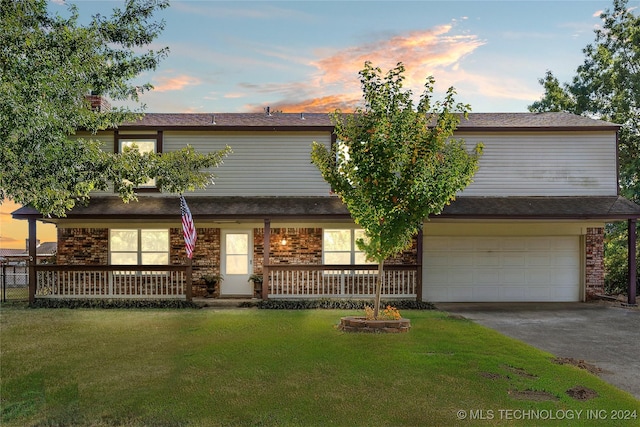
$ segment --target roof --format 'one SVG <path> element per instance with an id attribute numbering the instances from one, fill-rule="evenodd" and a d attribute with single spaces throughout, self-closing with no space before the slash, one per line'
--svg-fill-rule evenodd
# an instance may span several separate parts
<path id="1" fill-rule="evenodd" d="M 443 212 L 436 217 L 445 218 L 451 218 L 488 219 L 492 218 L 503 219 L 507 218 L 520 219 L 535 219 L 539 218 L 552 219 L 627 219 L 640 217 L 640 206 L 620 196 L 582 197 L 539 197 L 460 197 L 444 208 Z"/>
<path id="2" fill-rule="evenodd" d="M 137 122 L 124 123 L 118 127 L 122 131 L 138 129 L 189 129 L 231 130 L 246 129 L 261 130 L 274 129 L 322 129 L 331 130 L 333 126 L 329 113 L 274 113 L 270 115 L 257 113 L 147 113 Z M 483 130 L 489 131 L 504 130 L 520 130 L 535 129 L 564 130 L 587 129 L 616 130 L 621 126 L 608 122 L 563 112 L 547 112 L 545 113 L 470 113 L 467 119 L 462 119 L 458 127 L 458 131 Z"/>
<path id="3" fill-rule="evenodd" d="M 596 197 L 459 197 L 433 218 L 472 219 L 571 219 L 616 220 L 640 218 L 640 207 L 620 196 L 598 196 Z M 187 197 L 186 198 L 194 219 L 221 220 L 249 220 L 276 219 L 302 220 L 325 219 L 350 219 L 349 212 L 338 197 Z M 180 206 L 178 197 L 139 197 L 139 201 L 125 204 L 117 197 L 96 197 L 86 206 L 78 205 L 68 213 L 67 219 L 94 220 L 134 219 L 143 220 L 176 220 L 180 218 Z M 37 211 L 24 206 L 13 213 L 14 218 L 23 219 L 38 216 Z"/>
<path id="4" fill-rule="evenodd" d="M 57 249 L 57 242 L 45 242 L 36 247 L 36 256 L 51 256 L 56 253 Z M 28 257 L 28 249 L 0 249 L 0 257 L 8 258 L 15 257 Z"/>

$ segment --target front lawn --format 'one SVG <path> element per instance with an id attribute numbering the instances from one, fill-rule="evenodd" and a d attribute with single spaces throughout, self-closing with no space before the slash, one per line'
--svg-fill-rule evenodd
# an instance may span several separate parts
<path id="1" fill-rule="evenodd" d="M 247 309 L 217 310 L 112 310 L 29 309 L 19 306 L 4 306 L 0 312 L 1 426 L 258 426 L 345 426 L 558 425 L 639 425 L 640 419 L 613 420 L 614 415 L 632 414 L 640 405 L 636 399 L 576 367 L 553 363 L 552 356 L 466 320 L 451 318 L 439 311 L 402 311 L 412 321 L 412 331 L 402 334 L 346 334 L 334 328 L 341 316 L 359 314 L 353 311 L 319 310 L 288 311 Z M 578 387 L 595 391 L 597 397 L 581 401 L 568 395 L 566 391 Z"/>

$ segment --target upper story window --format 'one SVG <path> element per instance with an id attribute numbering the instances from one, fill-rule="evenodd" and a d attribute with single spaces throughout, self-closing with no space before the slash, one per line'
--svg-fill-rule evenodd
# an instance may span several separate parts
<path id="1" fill-rule="evenodd" d="M 162 132 L 159 131 L 155 134 L 125 135 L 115 132 L 115 153 L 122 153 L 127 148 L 132 148 L 136 149 L 141 153 L 162 153 Z M 156 186 L 155 178 L 154 180 L 153 178 L 142 184 L 137 187 L 140 190 L 155 190 Z"/>
<path id="2" fill-rule="evenodd" d="M 109 242 L 109 256 L 111 265 L 169 265 L 169 230 L 165 229 L 110 229 Z"/>
<path id="3" fill-rule="evenodd" d="M 364 230 L 358 229 L 325 229 L 323 232 L 323 263 L 331 265 L 342 264 L 351 265 L 355 265 L 371 264 L 371 262 L 367 262 L 365 254 L 357 246 L 356 241 L 361 238 L 365 238 L 365 234 Z"/>

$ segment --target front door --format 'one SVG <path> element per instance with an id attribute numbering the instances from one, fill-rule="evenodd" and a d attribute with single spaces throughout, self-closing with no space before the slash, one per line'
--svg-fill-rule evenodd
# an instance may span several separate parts
<path id="1" fill-rule="evenodd" d="M 253 296 L 253 285 L 248 281 L 252 272 L 253 252 L 252 232 L 240 230 L 223 230 L 221 237 L 222 242 L 221 259 L 221 272 L 224 278 L 221 285 L 220 290 L 221 296 Z"/>

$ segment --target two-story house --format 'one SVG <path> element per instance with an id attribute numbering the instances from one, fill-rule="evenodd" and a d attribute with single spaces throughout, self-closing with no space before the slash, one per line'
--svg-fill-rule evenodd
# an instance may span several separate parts
<path id="1" fill-rule="evenodd" d="M 14 212 L 14 218 L 54 222 L 58 230 L 58 267 L 38 267 L 32 297 L 94 298 L 103 297 L 191 298 L 190 279 L 196 284 L 204 275 L 221 274 L 220 297 L 253 296 L 252 274 L 263 274 L 262 298 L 369 297 L 375 290 L 375 273 L 354 244 L 361 231 L 309 159 L 313 140 L 328 145 L 337 143 L 328 114 L 147 114 L 141 121 L 95 135 L 107 150 L 117 151 L 134 142 L 143 150 L 169 152 L 189 144 L 199 151 L 218 150 L 228 144 L 234 151 L 216 171 L 215 185 L 186 195 L 198 234 L 193 260 L 186 259 L 182 235 L 179 196 L 156 192 L 152 181 L 139 190 L 139 201 L 125 204 L 112 193 L 95 193 L 87 207 L 77 206 L 64 218 L 45 219 L 29 207 Z M 481 141 L 485 148 L 475 180 L 440 214 L 426 220 L 412 247 L 387 263 L 383 293 L 386 298 L 414 298 L 431 302 L 496 301 L 584 301 L 604 291 L 603 244 L 605 222 L 629 221 L 632 275 L 629 288 L 635 292 L 635 236 L 640 207 L 618 195 L 617 168 L 617 125 L 565 113 L 476 113 L 461 122 L 454 136 L 464 138 L 470 148 Z"/>

